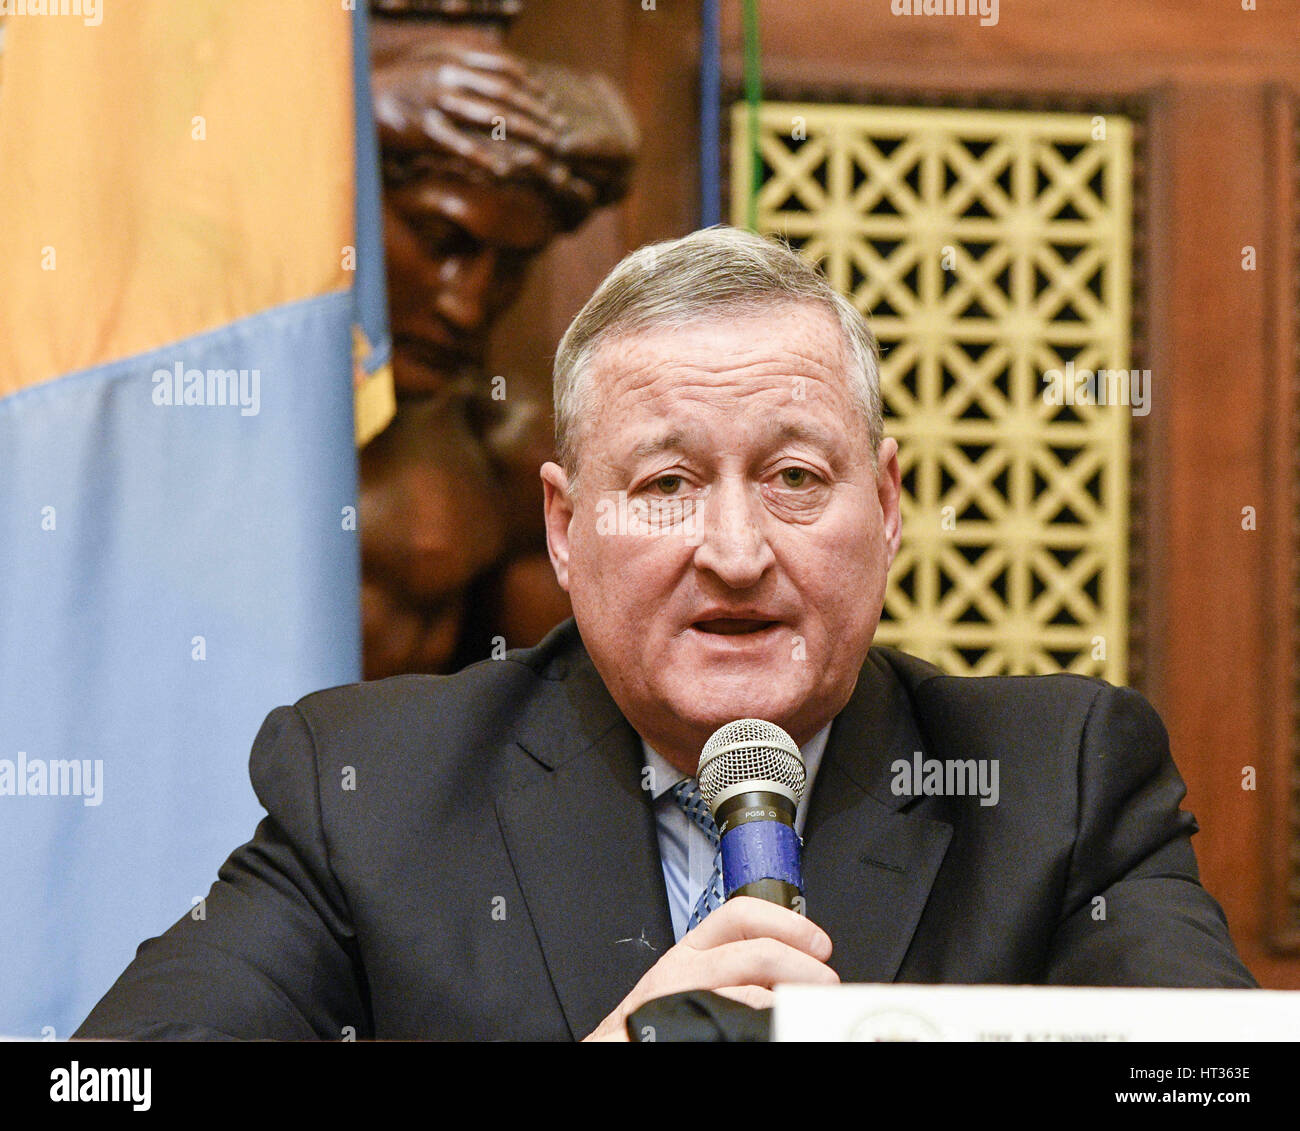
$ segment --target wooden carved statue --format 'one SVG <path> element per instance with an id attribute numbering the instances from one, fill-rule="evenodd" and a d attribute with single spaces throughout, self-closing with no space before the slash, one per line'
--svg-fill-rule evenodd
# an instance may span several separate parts
<path id="1" fill-rule="evenodd" d="M 398 409 L 392 423 L 361 451 L 364 664 L 366 679 L 408 672 L 443 672 L 491 655 L 494 642 L 510 647 L 532 644 L 570 611 L 546 558 L 537 470 L 553 449 L 549 382 L 488 374 L 484 355 L 493 323 L 519 293 L 529 264 L 557 234 L 577 228 L 593 211 L 623 196 L 636 146 L 636 129 L 622 99 L 604 78 L 522 60 L 505 48 L 502 37 L 521 0 L 372 0 L 373 93 L 383 163 L 385 242 Z"/>

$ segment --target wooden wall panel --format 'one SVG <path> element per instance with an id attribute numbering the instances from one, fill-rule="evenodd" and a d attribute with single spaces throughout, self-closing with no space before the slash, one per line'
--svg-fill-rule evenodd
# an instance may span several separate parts
<path id="1" fill-rule="evenodd" d="M 1265 438 L 1271 412 L 1269 352 L 1264 319 L 1268 272 L 1243 270 L 1243 246 L 1261 250 L 1268 237 L 1267 103 L 1262 89 L 1180 86 L 1162 101 L 1164 151 L 1152 159 L 1170 172 L 1167 211 L 1151 220 L 1163 232 L 1161 266 L 1172 301 L 1151 316 L 1163 324 L 1162 347 L 1153 360 L 1168 482 L 1150 531 L 1164 549 L 1162 570 L 1149 587 L 1150 602 L 1161 607 L 1163 660 L 1149 669 L 1152 694 L 1165 719 L 1180 767 L 1189 783 L 1188 803 L 1205 827 L 1196 841 L 1205 884 L 1221 901 L 1239 937 L 1259 937 L 1265 928 L 1259 898 L 1263 861 L 1258 838 L 1241 834 L 1263 823 L 1261 799 L 1270 783 L 1267 671 L 1260 654 L 1270 630 L 1269 563 L 1270 546 L 1287 522 L 1276 510 Z M 1261 790 L 1243 790 L 1243 769 L 1253 764 Z M 1243 508 L 1255 508 L 1257 529 L 1247 530 Z"/>
<path id="2" fill-rule="evenodd" d="M 494 333 L 490 358 L 495 372 L 520 375 L 520 380 L 548 382 L 553 351 L 569 322 L 610 268 L 629 250 L 644 243 L 685 234 L 698 224 L 698 99 L 699 3 L 680 0 L 659 0 L 654 11 L 644 11 L 638 2 L 593 4 L 562 0 L 529 3 L 509 34 L 508 43 L 524 57 L 569 65 L 576 69 L 603 73 L 626 95 L 641 132 L 640 156 L 626 200 L 596 215 L 576 233 L 558 238 L 535 266 L 516 305 L 502 317 Z"/>
<path id="3" fill-rule="evenodd" d="M 1268 826 L 1264 888 L 1268 909 L 1263 935 L 1264 941 L 1291 954 L 1300 953 L 1300 210 L 1300 104 L 1289 89 L 1277 84 L 1267 90 L 1266 174 L 1268 181 L 1266 292 L 1263 330 L 1268 353 L 1270 410 L 1264 438 L 1273 509 L 1279 521 L 1268 542 L 1266 590 L 1269 655 L 1265 656 L 1264 710 L 1268 732 L 1265 737 L 1273 755 L 1269 763 L 1265 813 Z M 1290 703 L 1291 713 L 1278 708 Z"/>
<path id="4" fill-rule="evenodd" d="M 1258 0 L 1256 11 L 1243 11 L 1238 0 L 1000 0 L 997 25 L 982 28 L 978 17 L 894 16 L 889 0 L 762 0 L 759 6 L 766 77 L 774 81 L 836 80 L 877 86 L 920 85 L 930 79 L 951 90 L 1130 92 L 1165 82 L 1300 82 L 1300 51 L 1297 47 L 1300 13 L 1292 0 Z M 729 70 L 740 71 L 741 16 L 739 0 L 724 3 L 723 41 Z"/>

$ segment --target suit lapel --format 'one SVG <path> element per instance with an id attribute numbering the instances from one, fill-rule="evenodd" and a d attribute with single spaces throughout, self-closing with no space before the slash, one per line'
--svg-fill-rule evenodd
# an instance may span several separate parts
<path id="1" fill-rule="evenodd" d="M 892 761 L 925 749 L 907 693 L 888 665 L 874 651 L 869 657 L 848 705 L 834 721 L 810 801 L 802 859 L 808 915 L 829 933 L 835 948 L 830 963 L 844 982 L 886 982 L 894 979 L 907 951 L 952 836 L 949 824 L 901 811 L 913 798 L 895 796 L 889 786 Z"/>
<path id="2" fill-rule="evenodd" d="M 575 1040 L 590 1034 L 674 942 L 652 804 L 641 785 L 642 755 L 638 737 L 615 706 L 587 657 L 570 652 L 560 663 L 556 692 L 547 697 L 550 705 L 522 728 L 517 743 L 551 771 L 531 784 L 498 798 L 498 820 L 560 1004 Z"/>
<path id="3" fill-rule="evenodd" d="M 652 805 L 640 782 L 643 761 L 639 738 L 613 702 L 574 632 L 574 641 L 553 658 L 543 676 L 551 686 L 520 722 L 516 743 L 549 772 L 497 798 L 499 824 L 559 1001 L 573 1037 L 579 1039 L 591 1032 L 674 942 Z M 891 762 L 925 749 L 907 692 L 888 664 L 873 650 L 848 703 L 833 724 L 809 806 L 802 863 L 809 915 L 829 932 L 835 946 L 831 964 L 845 982 L 892 982 L 910 945 L 952 835 L 951 825 L 904 811 L 914 800 L 891 792 Z"/>

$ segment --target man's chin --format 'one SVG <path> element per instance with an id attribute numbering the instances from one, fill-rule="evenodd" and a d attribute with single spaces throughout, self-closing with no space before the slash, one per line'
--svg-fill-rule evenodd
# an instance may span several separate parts
<path id="1" fill-rule="evenodd" d="M 741 718 L 759 718 L 784 726 L 796 715 L 803 703 L 803 697 L 791 694 L 792 689 L 773 682 L 752 681 L 748 686 L 736 687 L 733 680 L 717 683 L 706 678 L 675 689 L 667 699 L 667 708 L 681 722 L 706 736 L 725 724 Z"/>

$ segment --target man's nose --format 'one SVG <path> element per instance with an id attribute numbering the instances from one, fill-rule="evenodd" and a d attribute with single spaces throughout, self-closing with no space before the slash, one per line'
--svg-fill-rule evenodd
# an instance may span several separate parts
<path id="1" fill-rule="evenodd" d="M 484 248 L 470 255 L 459 256 L 443 263 L 435 305 L 438 312 L 447 322 L 462 330 L 471 331 L 480 329 L 486 321 L 497 257 L 491 248 Z"/>
<path id="2" fill-rule="evenodd" d="M 762 502 L 747 485 L 735 481 L 718 486 L 704 502 L 700 538 L 694 558 L 695 567 L 711 572 L 731 588 L 741 589 L 755 586 L 776 559 L 762 528 Z"/>

